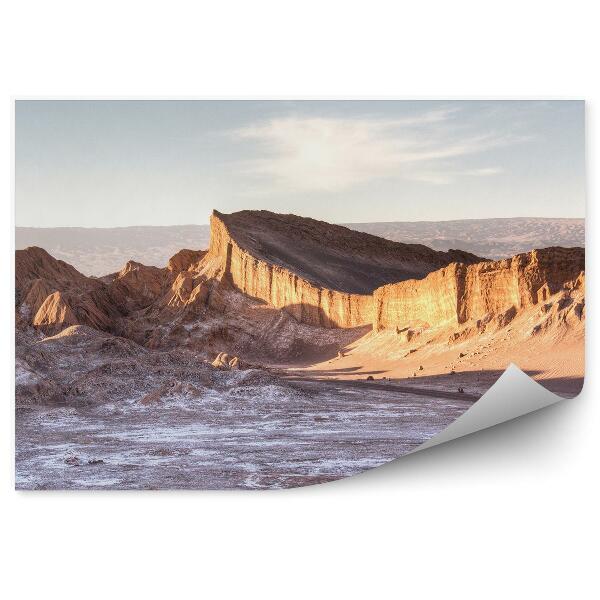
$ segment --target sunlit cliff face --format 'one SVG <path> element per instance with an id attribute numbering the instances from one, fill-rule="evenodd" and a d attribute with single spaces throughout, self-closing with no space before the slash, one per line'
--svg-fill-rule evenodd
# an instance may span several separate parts
<path id="1" fill-rule="evenodd" d="M 222 266 L 222 275 L 243 293 L 290 312 L 299 322 L 326 327 L 353 327 L 372 323 L 375 330 L 424 322 L 431 327 L 460 325 L 469 320 L 502 313 L 513 307 L 520 309 L 543 301 L 544 294 L 551 295 L 568 281 L 575 279 L 584 268 L 584 250 L 580 248 L 567 249 L 555 248 L 537 250 L 500 261 L 481 261 L 472 265 L 453 261 L 449 266 L 434 270 L 439 257 L 422 257 L 431 259 L 430 273 L 422 278 L 410 278 L 375 288 L 368 294 L 347 293 L 318 283 L 298 275 L 291 263 L 284 266 L 272 263 L 260 256 L 260 250 L 241 246 L 246 240 L 236 238 L 235 227 L 228 227 L 229 216 L 216 213 L 211 217 L 211 242 L 209 255 Z M 405 244 L 404 254 L 399 247 L 395 266 L 405 268 L 416 259 L 416 250 Z M 373 268 L 384 270 L 389 264 L 374 261 Z M 477 258 L 466 254 L 465 259 L 473 263 Z"/>

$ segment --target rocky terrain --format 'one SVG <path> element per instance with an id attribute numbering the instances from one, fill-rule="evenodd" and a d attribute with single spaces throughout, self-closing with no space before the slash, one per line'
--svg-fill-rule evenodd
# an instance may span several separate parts
<path id="1" fill-rule="evenodd" d="M 353 231 L 343 227 L 290 215 L 279 215 L 265 211 L 244 211 L 230 215 L 223 215 L 215 211 L 211 218 L 211 239 L 207 260 L 213 275 L 225 279 L 246 295 L 266 302 L 291 314 L 300 322 L 322 327 L 353 327 L 370 324 L 373 320 L 372 291 L 382 284 L 414 278 L 420 278 L 434 270 L 456 261 L 467 264 L 481 261 L 478 257 L 461 251 L 437 252 L 421 245 L 400 244 Z"/>
<path id="2" fill-rule="evenodd" d="M 90 278 L 37 246 L 16 251 L 16 329 L 17 487 L 283 487 L 331 480 L 374 466 L 409 451 L 454 420 L 490 387 L 512 361 L 550 389 L 568 397 L 577 394 L 583 382 L 585 307 L 584 249 L 547 247 L 499 261 L 488 261 L 461 250 L 435 251 L 424 246 L 398 243 L 310 219 L 255 210 L 230 214 L 213 213 L 208 249 L 180 249 L 161 268 L 130 260 L 113 273 Z"/>
<path id="3" fill-rule="evenodd" d="M 17 345 L 16 485 L 20 489 L 83 489 L 272 488 L 305 485 L 334 480 L 375 467 L 416 448 L 463 413 L 474 400 L 456 394 L 440 398 L 436 394 L 418 395 L 390 390 L 377 390 L 288 378 L 266 369 L 215 367 L 200 360 L 194 352 L 146 349 L 131 341 L 79 325 L 66 328 L 56 336 L 21 339 Z"/>
<path id="4" fill-rule="evenodd" d="M 466 393 L 482 394 L 496 381 L 509 364 L 514 363 L 546 388 L 563 397 L 574 397 L 583 387 L 585 350 L 585 277 L 581 273 L 577 278 L 564 284 L 558 291 L 539 302 L 492 312 L 457 325 L 447 321 L 432 325 L 422 320 L 412 321 L 410 325 L 394 325 L 370 332 L 346 346 L 338 356 L 324 361 L 315 361 L 296 370 L 300 377 L 335 377 L 347 380 L 362 380 L 370 376 L 390 382 L 409 382 L 423 389 L 448 390 L 462 389 Z"/>
<path id="5" fill-rule="evenodd" d="M 408 324 L 421 324 L 425 327 L 451 326 L 456 327 L 470 321 L 505 315 L 510 311 L 514 315 L 527 307 L 545 302 L 549 297 L 557 292 L 568 282 L 574 282 L 584 270 L 585 264 L 584 250 L 580 248 L 545 248 L 500 261 L 487 261 L 469 265 L 457 263 L 434 272 L 421 280 L 412 280 L 386 285 L 374 291 L 375 314 L 373 325 L 375 330 L 391 327 L 402 327 Z"/>
<path id="6" fill-rule="evenodd" d="M 182 226 L 143 226 L 116 228 L 93 228 L 71 227 L 43 228 L 17 227 L 15 234 L 16 249 L 23 249 L 33 246 L 45 248 L 53 257 L 67 262 L 86 275 L 99 276 L 120 270 L 127 261 L 132 260 L 148 265 L 162 267 L 181 248 L 207 248 L 210 240 L 210 225 L 186 225 Z M 343 224 L 349 228 L 393 241 L 427 246 L 433 249 L 444 251 L 456 248 L 490 259 L 505 258 L 548 246 L 585 247 L 585 219 L 535 218 L 506 218 L 439 221 L 364 223 Z"/>

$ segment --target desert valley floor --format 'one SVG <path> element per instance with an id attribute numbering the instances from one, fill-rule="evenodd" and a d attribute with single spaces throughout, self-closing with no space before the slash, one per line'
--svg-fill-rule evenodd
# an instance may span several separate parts
<path id="1" fill-rule="evenodd" d="M 585 284 L 583 248 L 539 248 L 494 262 L 462 250 L 435 250 L 422 245 L 396 242 L 310 219 L 256 210 L 212 215 L 209 250 L 180 250 L 163 269 L 130 261 L 118 273 L 89 278 L 36 246 L 16 252 L 16 484 L 19 489 L 189 489 L 290 487 L 334 480 L 383 464 L 414 449 L 451 423 L 489 389 L 508 365 L 513 362 L 550 390 L 568 398 L 581 391 L 584 364 Z"/>
<path id="2" fill-rule="evenodd" d="M 242 383 L 204 394 L 201 401 L 181 395 L 162 405 L 144 406 L 134 401 L 104 404 L 98 407 L 48 407 L 23 410 L 17 422 L 17 486 L 22 489 L 142 488 L 159 489 L 202 488 L 206 489 L 295 487 L 334 480 L 378 466 L 413 450 L 458 417 L 472 404 L 472 400 L 457 395 L 453 398 L 388 389 L 358 389 L 350 384 L 317 385 L 307 382 L 297 385 L 274 383 L 253 386 Z"/>

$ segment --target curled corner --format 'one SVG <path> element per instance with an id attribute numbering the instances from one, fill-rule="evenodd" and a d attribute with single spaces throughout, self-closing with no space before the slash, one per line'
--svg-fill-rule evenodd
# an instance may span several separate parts
<path id="1" fill-rule="evenodd" d="M 411 452 L 415 452 L 429 448 L 498 424 L 550 405 L 563 399 L 551 392 L 535 381 L 515 365 L 511 363 L 490 389 L 461 416 L 442 431 Z"/>

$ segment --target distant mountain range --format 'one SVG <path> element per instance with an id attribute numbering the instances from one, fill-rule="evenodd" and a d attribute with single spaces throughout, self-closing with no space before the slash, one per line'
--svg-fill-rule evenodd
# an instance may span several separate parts
<path id="1" fill-rule="evenodd" d="M 148 265 L 165 266 L 169 258 L 182 248 L 204 249 L 208 246 L 210 230 L 208 225 L 187 225 L 183 226 L 139 226 L 120 228 L 38 228 L 16 227 L 16 250 L 39 245 L 56 258 L 69 263 L 86 275 L 100 276 L 120 270 L 129 259 Z M 349 228 L 399 242 L 423 244 L 437 250 L 459 249 L 492 259 L 504 258 L 536 248 L 555 246 L 572 247 L 585 245 L 585 232 L 584 219 L 534 218 L 507 218 L 446 221 L 359 223 L 344 224 Z"/>
<path id="2" fill-rule="evenodd" d="M 121 228 L 81 228 L 77 227 L 41 228 L 17 227 L 15 239 L 16 250 L 38 245 L 48 251 L 51 255 L 72 265 L 85 275 L 101 276 L 118 271 L 130 260 L 136 261 L 151 266 L 165 267 L 169 258 L 181 249 L 207 249 L 210 232 L 208 225 L 187 225 L 185 226 L 137 226 Z"/>
<path id="3" fill-rule="evenodd" d="M 446 251 L 451 248 L 468 251 L 478 255 L 493 259 L 505 258 L 534 249 L 553 246 L 574 247 L 585 247 L 585 219 L 551 218 L 499 218 L 431 222 L 427 221 L 415 222 L 365 223 L 347 224 L 348 227 L 392 240 L 408 243 L 422 243 L 434 249 Z"/>

